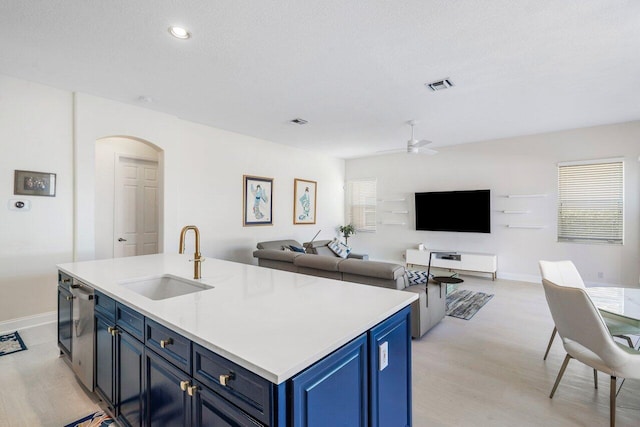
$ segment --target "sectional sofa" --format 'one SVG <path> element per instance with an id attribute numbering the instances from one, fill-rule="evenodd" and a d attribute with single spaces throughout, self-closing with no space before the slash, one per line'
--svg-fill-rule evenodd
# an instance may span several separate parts
<path id="1" fill-rule="evenodd" d="M 254 257 L 258 259 L 259 266 L 338 280 L 359 283 L 417 293 L 420 298 L 413 302 L 411 307 L 412 337 L 419 338 L 444 318 L 446 302 L 445 290 L 437 284 L 410 284 L 404 267 L 398 264 L 362 259 L 362 255 L 344 259 L 322 249 L 327 241 L 302 245 L 294 240 L 279 240 L 258 243 L 257 248 L 253 253 Z M 291 245 L 297 248 L 307 247 L 307 253 L 298 252 L 290 250 Z"/>

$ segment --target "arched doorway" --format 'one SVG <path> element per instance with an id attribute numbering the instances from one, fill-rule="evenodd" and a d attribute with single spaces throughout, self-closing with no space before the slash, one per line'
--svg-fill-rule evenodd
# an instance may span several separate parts
<path id="1" fill-rule="evenodd" d="M 161 252 L 162 244 L 162 197 L 163 191 L 162 150 L 147 141 L 136 138 L 121 136 L 115 136 L 98 139 L 95 146 L 95 259 L 151 254 Z"/>

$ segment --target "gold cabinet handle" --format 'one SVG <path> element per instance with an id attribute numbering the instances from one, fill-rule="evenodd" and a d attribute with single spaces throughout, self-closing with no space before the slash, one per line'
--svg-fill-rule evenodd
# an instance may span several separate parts
<path id="1" fill-rule="evenodd" d="M 116 327 L 108 327 L 107 330 L 114 338 L 119 332 Z"/>
<path id="2" fill-rule="evenodd" d="M 108 333 L 113 335 L 113 332 L 115 328 L 111 326 L 108 326 L 107 331 Z"/>
<path id="3" fill-rule="evenodd" d="M 235 377 L 233 373 L 229 373 L 231 374 L 224 374 L 219 376 L 219 381 L 222 386 L 228 386 L 230 381 L 234 379 Z"/>
<path id="4" fill-rule="evenodd" d="M 192 397 L 196 394 L 195 393 L 198 388 L 198 385 L 188 386 L 187 391 L 188 395 Z"/>
<path id="5" fill-rule="evenodd" d="M 66 278 L 61 281 L 64 283 L 69 283 L 73 280 L 70 278 Z"/>
<path id="6" fill-rule="evenodd" d="M 167 347 L 166 346 L 173 344 L 173 342 L 172 338 L 169 338 L 165 340 L 164 339 L 160 341 L 160 344 L 163 349 Z"/>
<path id="7" fill-rule="evenodd" d="M 67 301 L 69 301 L 73 300 L 74 297 L 72 296 L 67 296 L 65 297 Z"/>
<path id="8" fill-rule="evenodd" d="M 184 380 L 180 382 L 180 387 L 182 391 L 187 391 L 188 387 L 190 386 L 190 382 L 188 380 Z"/>

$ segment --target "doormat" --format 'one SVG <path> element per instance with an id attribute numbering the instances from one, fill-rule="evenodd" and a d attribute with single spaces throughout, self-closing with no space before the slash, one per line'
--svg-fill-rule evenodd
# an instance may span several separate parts
<path id="1" fill-rule="evenodd" d="M 100 411 L 64 426 L 67 427 L 104 427 L 112 425 L 114 421 L 111 417 L 104 412 Z"/>
<path id="2" fill-rule="evenodd" d="M 446 302 L 447 308 L 446 315 L 467 320 L 471 319 L 494 295 L 481 292 L 476 292 L 468 290 L 456 290 L 446 296 Z"/>
<path id="3" fill-rule="evenodd" d="M 17 331 L 16 332 L 3 335 L 0 336 L 0 356 L 2 356 L 24 350 L 28 350 L 22 339 Z"/>

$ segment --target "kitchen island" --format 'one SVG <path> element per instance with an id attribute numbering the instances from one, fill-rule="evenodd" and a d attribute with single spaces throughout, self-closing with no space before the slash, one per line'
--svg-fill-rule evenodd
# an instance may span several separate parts
<path id="1" fill-rule="evenodd" d="M 181 278 L 192 278 L 193 267 L 187 255 L 159 254 L 144 256 L 61 264 L 59 270 L 96 290 L 96 380 L 105 359 L 100 338 L 109 332 L 115 341 L 112 350 L 113 390 L 110 408 L 122 423 L 147 425 L 161 418 L 154 418 L 166 409 L 161 387 L 169 387 L 173 373 L 182 396 L 182 425 L 212 425 L 219 419 L 228 425 L 321 425 L 333 416 L 352 425 L 383 425 L 394 420 L 396 425 L 411 425 L 411 383 L 409 307 L 417 295 L 373 286 L 354 284 L 208 258 L 198 281 L 209 289 L 164 299 L 149 299 L 126 284 L 166 274 Z M 127 368 L 138 359 L 139 405 L 122 410 L 130 401 L 118 405 L 118 385 L 131 378 L 131 372 L 119 379 L 118 368 Z M 171 359 L 184 346 L 186 356 Z M 110 306 L 113 300 L 112 318 L 102 309 Z M 137 323 L 141 333 L 126 328 Z M 115 323 L 101 327 L 100 320 Z M 131 344 L 141 344 L 132 352 Z M 129 339 L 119 347 L 118 340 Z M 162 333 L 172 338 L 160 339 Z M 131 356 L 127 362 L 118 358 Z"/>

